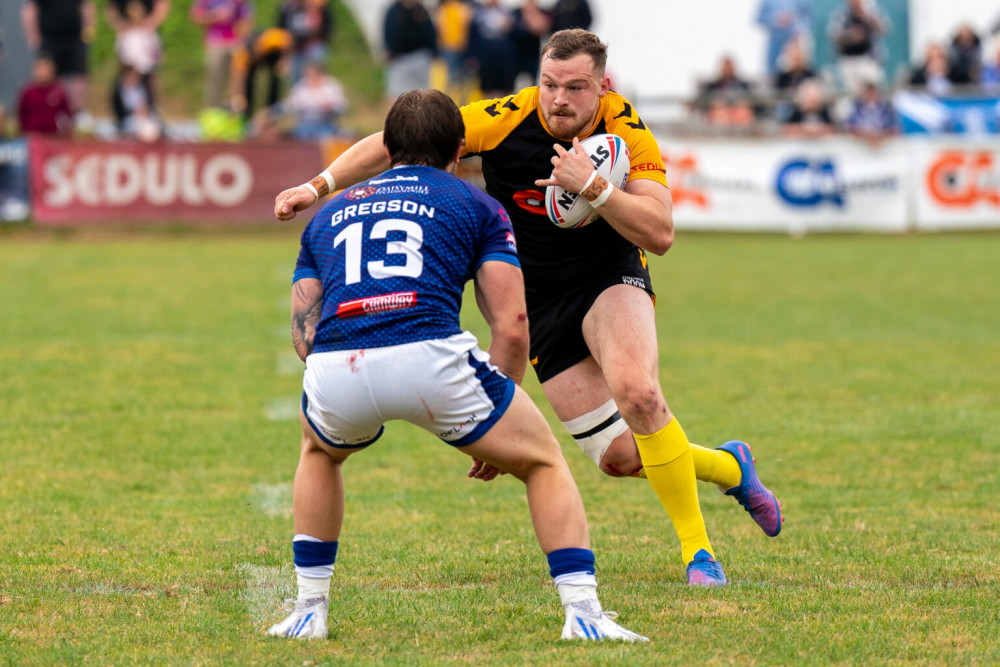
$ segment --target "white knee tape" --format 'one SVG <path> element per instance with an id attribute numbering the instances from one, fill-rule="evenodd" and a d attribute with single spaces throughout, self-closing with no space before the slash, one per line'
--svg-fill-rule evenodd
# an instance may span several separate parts
<path id="1" fill-rule="evenodd" d="M 621 416 L 613 399 L 603 405 L 592 411 L 569 421 L 562 423 L 568 432 L 572 435 L 585 454 L 596 464 L 600 465 L 601 459 L 614 439 L 629 429 Z"/>

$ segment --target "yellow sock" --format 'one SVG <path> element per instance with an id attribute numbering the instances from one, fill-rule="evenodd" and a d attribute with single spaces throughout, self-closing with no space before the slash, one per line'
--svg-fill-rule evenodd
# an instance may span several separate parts
<path id="1" fill-rule="evenodd" d="M 674 526 L 681 543 L 683 563 L 689 563 L 699 549 L 705 549 L 714 557 L 699 504 L 693 459 L 690 443 L 675 417 L 664 428 L 650 435 L 634 434 L 647 479 L 659 498 Z"/>
<path id="2" fill-rule="evenodd" d="M 706 448 L 702 446 L 691 443 L 690 447 L 694 463 L 697 479 L 716 484 L 724 491 L 739 485 L 741 480 L 741 471 L 736 459 L 730 454 L 722 450 Z"/>
<path id="3" fill-rule="evenodd" d="M 741 472 L 739 466 L 734 457 L 721 450 L 707 448 L 690 442 L 690 448 L 694 463 L 696 478 L 701 481 L 713 483 L 724 491 L 739 485 L 741 478 Z M 647 476 L 643 467 L 635 476 L 645 479 Z"/>

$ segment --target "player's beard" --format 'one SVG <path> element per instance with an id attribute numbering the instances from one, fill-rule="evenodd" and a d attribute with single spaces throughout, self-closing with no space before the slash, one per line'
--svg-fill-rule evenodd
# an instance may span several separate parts
<path id="1" fill-rule="evenodd" d="M 589 121 L 580 121 L 577 115 L 567 108 L 557 108 L 549 111 L 545 119 L 549 129 L 553 136 L 558 139 L 564 141 L 570 141 L 584 132 L 589 125 Z"/>

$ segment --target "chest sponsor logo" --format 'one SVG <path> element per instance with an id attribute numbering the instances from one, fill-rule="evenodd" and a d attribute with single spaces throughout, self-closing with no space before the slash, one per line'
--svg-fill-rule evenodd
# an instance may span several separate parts
<path id="1" fill-rule="evenodd" d="M 519 208 L 534 214 L 543 215 L 547 215 L 546 209 L 544 203 L 544 193 L 538 190 L 522 190 L 515 192 L 512 198 Z"/>

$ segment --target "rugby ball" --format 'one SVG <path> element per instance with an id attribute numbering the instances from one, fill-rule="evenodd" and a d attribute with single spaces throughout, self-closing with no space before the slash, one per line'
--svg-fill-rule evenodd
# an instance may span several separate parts
<path id="1" fill-rule="evenodd" d="M 603 177 L 615 187 L 621 189 L 627 181 L 630 169 L 630 158 L 627 146 L 622 138 L 613 134 L 598 134 L 581 141 L 581 147 L 591 159 L 598 174 Z M 593 208 L 585 196 L 570 192 L 559 186 L 551 185 L 546 188 L 545 199 L 546 211 L 551 221 L 560 228 L 570 229 L 584 227 L 600 217 L 598 211 Z M 568 152 L 575 152 L 574 148 Z"/>

